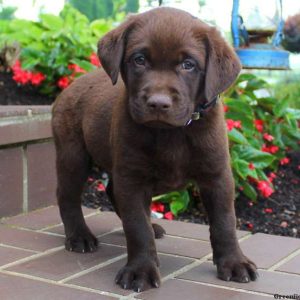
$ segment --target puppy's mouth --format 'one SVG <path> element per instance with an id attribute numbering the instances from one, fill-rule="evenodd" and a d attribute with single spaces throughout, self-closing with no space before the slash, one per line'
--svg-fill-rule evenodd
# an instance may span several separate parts
<path id="1" fill-rule="evenodd" d="M 149 121 L 144 123 L 145 126 L 153 128 L 167 129 L 176 128 L 177 126 L 161 121 L 157 120 L 158 121 Z"/>
<path id="2" fill-rule="evenodd" d="M 140 124 L 142 124 L 148 127 L 157 128 L 168 129 L 185 126 L 185 125 L 188 120 L 191 114 L 189 106 L 182 109 L 177 109 L 177 111 L 160 112 L 154 113 L 150 111 L 146 108 L 135 103 L 130 106 L 130 113 L 134 121 Z"/>

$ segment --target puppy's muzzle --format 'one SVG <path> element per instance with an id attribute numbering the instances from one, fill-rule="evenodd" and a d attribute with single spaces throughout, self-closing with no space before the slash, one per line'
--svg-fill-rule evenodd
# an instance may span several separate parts
<path id="1" fill-rule="evenodd" d="M 163 94 L 154 94 L 149 97 L 146 103 L 147 108 L 150 113 L 156 114 L 165 113 L 169 112 L 172 108 L 173 102 L 171 97 L 167 95 Z"/>

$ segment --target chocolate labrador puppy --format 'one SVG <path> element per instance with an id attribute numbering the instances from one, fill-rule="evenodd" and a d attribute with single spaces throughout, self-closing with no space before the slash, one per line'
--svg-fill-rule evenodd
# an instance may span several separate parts
<path id="1" fill-rule="evenodd" d="M 127 241 L 128 261 L 116 276 L 116 283 L 125 289 L 140 291 L 161 285 L 154 237 L 161 237 L 165 231 L 159 226 L 150 224 L 150 206 L 152 196 L 183 188 L 190 179 L 198 184 L 209 217 L 211 242 L 213 250 L 213 258 L 220 279 L 247 282 L 256 279 L 256 266 L 241 251 L 235 234 L 234 185 L 230 164 L 227 136 L 222 104 L 216 101 L 219 94 L 229 87 L 239 74 L 241 67 L 236 55 L 217 30 L 182 11 L 170 8 L 157 8 L 145 13 L 130 16 L 124 23 L 104 36 L 98 44 L 98 52 L 103 68 L 80 77 L 58 97 L 54 105 L 52 123 L 57 155 L 57 172 L 58 180 L 57 197 L 66 235 L 66 250 L 84 252 L 94 251 L 97 246 L 97 240 L 85 223 L 81 208 L 80 195 L 92 164 L 96 164 L 111 176 L 107 192 L 122 222 Z M 122 78 L 118 80 L 119 72 Z"/>

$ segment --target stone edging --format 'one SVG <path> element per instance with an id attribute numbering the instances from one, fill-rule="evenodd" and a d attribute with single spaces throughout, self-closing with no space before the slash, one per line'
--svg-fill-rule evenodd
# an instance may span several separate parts
<path id="1" fill-rule="evenodd" d="M 55 153 L 52 139 L 51 122 L 51 106 L 0 106 L 0 217 L 5 217 L 26 212 L 53 204 L 55 200 L 56 177 L 55 172 Z"/>

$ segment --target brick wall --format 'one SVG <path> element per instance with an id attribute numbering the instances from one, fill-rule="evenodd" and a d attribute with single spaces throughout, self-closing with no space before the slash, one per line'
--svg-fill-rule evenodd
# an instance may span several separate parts
<path id="1" fill-rule="evenodd" d="M 51 106 L 0 106 L 0 217 L 10 216 L 51 205 L 56 202 L 55 192 L 56 186 L 55 163 L 55 152 L 50 125 L 51 115 Z"/>

